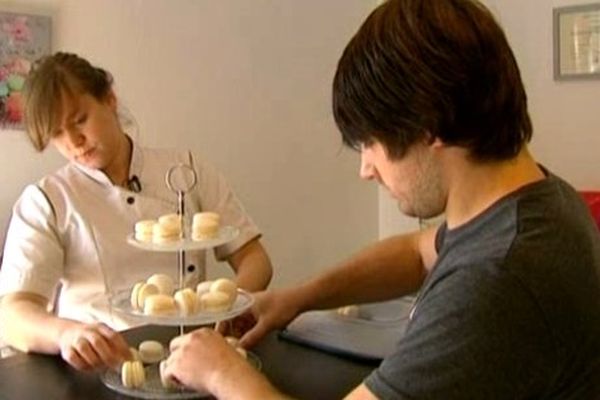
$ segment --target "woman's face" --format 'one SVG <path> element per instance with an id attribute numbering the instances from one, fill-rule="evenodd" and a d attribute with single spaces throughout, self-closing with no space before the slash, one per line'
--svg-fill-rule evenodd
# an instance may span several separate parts
<path id="1" fill-rule="evenodd" d="M 61 112 L 57 119 L 58 123 L 53 136 L 51 142 L 64 157 L 69 160 L 90 168 L 102 170 L 110 169 L 118 154 L 120 144 L 124 137 L 118 119 L 116 111 L 116 98 L 111 90 L 104 100 L 100 101 L 89 94 L 80 94 L 70 95 L 63 93 L 61 101 Z"/>

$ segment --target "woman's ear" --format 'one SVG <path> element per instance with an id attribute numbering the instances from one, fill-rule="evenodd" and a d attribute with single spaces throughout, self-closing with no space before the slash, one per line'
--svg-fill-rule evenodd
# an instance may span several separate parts
<path id="1" fill-rule="evenodd" d="M 105 101 L 108 106 L 115 112 L 117 111 L 117 99 L 115 94 L 112 88 L 111 88 L 106 95 Z"/>

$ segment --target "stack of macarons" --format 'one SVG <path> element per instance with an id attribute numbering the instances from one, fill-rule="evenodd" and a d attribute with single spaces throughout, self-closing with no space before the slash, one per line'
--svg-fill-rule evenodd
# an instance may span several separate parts
<path id="1" fill-rule="evenodd" d="M 235 302 L 237 295 L 237 286 L 235 282 L 225 278 L 221 278 L 214 281 L 205 281 L 197 285 L 196 292 L 200 300 L 201 309 L 205 311 L 220 312 L 229 310 Z"/>
<path id="2" fill-rule="evenodd" d="M 139 221 L 135 224 L 134 231 L 134 236 L 137 241 L 148 243 L 153 241 L 153 227 L 157 222 L 157 220 L 143 220 Z"/>
<path id="3" fill-rule="evenodd" d="M 219 232 L 220 222 L 220 218 L 219 214 L 212 212 L 200 212 L 195 214 L 194 214 L 192 222 L 191 235 L 192 240 L 198 241 L 211 239 L 216 238 Z"/>
<path id="4" fill-rule="evenodd" d="M 177 214 L 167 214 L 159 217 L 157 223 L 153 227 L 153 243 L 170 243 L 181 239 L 182 235 L 182 223 L 181 216 Z"/>
<path id="5" fill-rule="evenodd" d="M 146 377 L 144 367 L 141 361 L 131 360 L 133 361 L 126 361 L 122 364 L 121 369 L 121 381 L 124 387 L 129 388 L 137 388 L 141 387 L 145 383 Z"/>
<path id="6" fill-rule="evenodd" d="M 134 236 L 137 241 L 147 243 L 155 243 L 162 244 L 175 242 L 182 238 L 182 220 L 180 215 L 176 214 L 167 214 L 159 217 L 157 220 L 149 219 L 139 221 L 135 224 L 134 231 Z"/>
<path id="7" fill-rule="evenodd" d="M 142 310 L 145 315 L 167 315 L 176 313 L 177 309 L 174 299 L 172 297 L 175 285 L 173 279 L 169 276 L 165 274 L 154 274 L 144 281 L 138 282 L 133 286 L 130 297 L 130 302 L 133 310 Z"/>

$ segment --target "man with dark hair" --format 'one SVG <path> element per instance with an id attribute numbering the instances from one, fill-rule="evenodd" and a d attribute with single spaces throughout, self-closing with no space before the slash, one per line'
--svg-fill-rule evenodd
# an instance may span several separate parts
<path id="1" fill-rule="evenodd" d="M 445 221 L 441 226 L 382 240 L 305 284 L 257 295 L 257 325 L 242 338 L 243 346 L 251 346 L 269 331 L 286 325 L 301 312 L 364 302 L 382 301 L 419 291 L 407 330 L 392 354 L 347 397 L 353 399 L 600 399 L 600 242 L 598 232 L 583 201 L 572 187 L 536 163 L 527 148 L 532 132 L 525 93 L 516 62 L 504 34 L 488 10 L 475 0 L 388 0 L 370 15 L 341 56 L 333 86 L 333 110 L 345 143 L 361 151 L 361 177 L 375 180 L 386 188 L 406 215 L 424 218 L 445 214 Z M 234 353 L 215 332 L 200 330 L 174 340 L 167 373 L 191 387 L 207 389 L 219 398 L 278 398 L 278 394 L 263 377 L 235 357 Z"/>

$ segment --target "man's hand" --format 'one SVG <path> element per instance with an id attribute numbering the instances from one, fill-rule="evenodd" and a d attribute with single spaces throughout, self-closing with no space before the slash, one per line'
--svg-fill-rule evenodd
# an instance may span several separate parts
<path id="1" fill-rule="evenodd" d="M 223 372 L 227 373 L 252 367 L 247 362 L 234 348 L 226 342 L 221 334 L 209 328 L 201 328 L 188 334 L 174 338 L 170 344 L 170 355 L 166 362 L 166 367 L 164 372 L 168 378 L 172 378 L 187 387 L 200 391 L 208 391 L 212 393 L 213 388 L 220 384 L 218 376 Z"/>
<path id="2" fill-rule="evenodd" d="M 129 346 L 121 335 L 103 324 L 85 324 L 81 323 L 64 330 L 59 339 L 60 354 L 65 361 L 76 369 L 84 371 L 89 371 L 107 367 L 115 369 L 125 360 L 131 357 Z"/>
<path id="3" fill-rule="evenodd" d="M 240 345 L 245 348 L 251 348 L 267 334 L 272 330 L 282 328 L 288 325 L 301 311 L 299 304 L 301 299 L 294 288 L 284 290 L 274 290 L 266 291 L 255 294 L 255 304 L 252 311 L 257 321 L 253 328 L 244 334 L 240 341 Z"/>
<path id="4" fill-rule="evenodd" d="M 164 372 L 166 379 L 172 379 L 190 388 L 200 391 L 207 391 L 217 398 L 225 400 L 245 398 L 249 399 L 280 400 L 287 398 L 276 390 L 266 379 L 217 332 L 208 328 L 201 328 L 189 334 L 177 337 L 171 341 L 170 348 L 171 354 L 167 360 Z"/>

